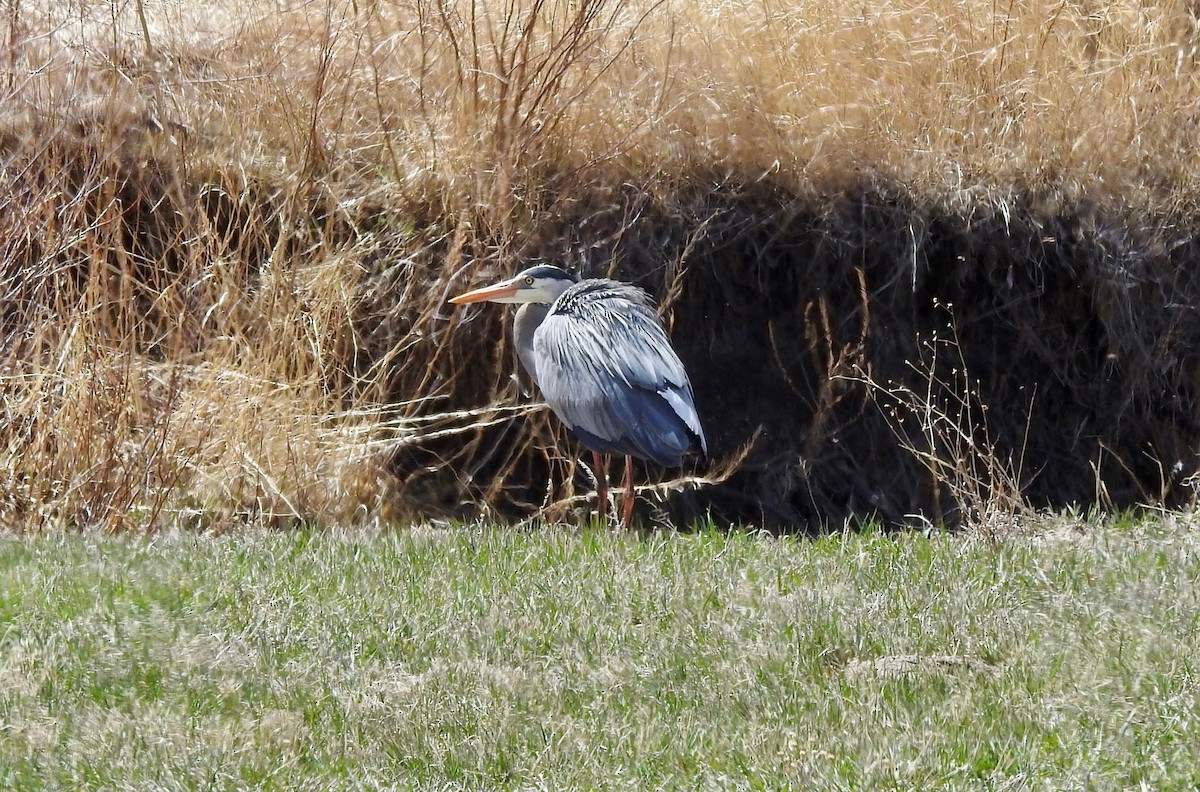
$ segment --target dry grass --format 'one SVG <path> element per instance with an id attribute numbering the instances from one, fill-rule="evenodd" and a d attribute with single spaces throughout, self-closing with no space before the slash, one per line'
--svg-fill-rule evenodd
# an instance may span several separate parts
<path id="1" fill-rule="evenodd" d="M 970 526 L 988 540 L 999 540 L 1020 531 L 1023 523 L 1033 518 L 1035 511 L 1023 496 L 1023 477 L 1021 449 L 1006 457 L 993 436 L 988 422 L 989 405 L 983 401 L 978 381 L 974 381 L 951 324 L 940 338 L 938 334 L 924 344 L 920 359 L 908 362 L 923 387 L 916 389 L 900 381 L 878 382 L 861 370 L 848 379 L 867 388 L 899 444 L 923 467 L 933 488 L 934 514 L 944 515 L 947 523 Z M 951 381 L 940 379 L 947 370 Z"/>
<path id="2" fill-rule="evenodd" d="M 80 524 L 149 528 L 179 516 L 219 528 L 247 519 L 366 522 L 406 514 L 440 498 L 396 478 L 390 461 L 423 434 L 457 432 L 496 416 L 454 410 L 515 401 L 506 348 L 492 356 L 494 376 L 470 388 L 470 404 L 440 404 L 460 374 L 464 342 L 448 323 L 442 300 L 481 267 L 509 268 L 524 257 L 549 251 L 584 257 L 602 245 L 586 227 L 558 228 L 555 218 L 614 211 L 606 195 L 630 187 L 649 202 L 683 185 L 769 177 L 799 192 L 823 193 L 865 173 L 884 173 L 932 200 L 959 207 L 1004 206 L 1013 194 L 1035 189 L 1156 214 L 1195 207 L 1200 181 L 1192 145 L 1197 117 L 1196 16 L 1185 3 L 978 2 L 740 3 L 521 0 L 511 4 L 413 1 L 398 3 L 9 3 L 0 60 L 0 441 L 0 522 L 21 529 Z M 568 483 L 575 474 L 537 428 L 540 452 Z M 454 465 L 463 455 L 441 452 L 416 466 Z M 501 468 L 523 465 L 517 452 L 496 452 Z"/>

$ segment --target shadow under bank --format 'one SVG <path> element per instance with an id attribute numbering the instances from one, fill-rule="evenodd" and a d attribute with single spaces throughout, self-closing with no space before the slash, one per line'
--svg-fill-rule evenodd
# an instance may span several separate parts
<path id="1" fill-rule="evenodd" d="M 495 268 L 506 271 L 533 260 L 561 260 L 589 276 L 613 276 L 638 283 L 664 302 L 672 338 L 691 375 L 710 450 L 709 469 L 745 451 L 744 459 L 723 482 L 668 494 L 661 514 L 677 523 L 706 518 L 804 531 L 864 518 L 899 524 L 918 518 L 955 525 L 987 499 L 1018 496 L 1035 506 L 1181 504 L 1192 498 L 1200 424 L 1197 414 L 1200 338 L 1200 243 L 1195 218 L 1130 219 L 1098 204 L 1019 194 L 958 210 L 922 201 L 901 186 L 876 180 L 855 184 L 835 195 L 801 196 L 763 181 L 681 191 L 662 201 L 633 193 L 598 206 L 582 201 L 526 245 L 528 256 Z M 519 416 L 473 432 L 403 449 L 393 467 L 420 511 L 469 514 L 481 500 L 503 515 L 524 516 L 564 495 L 589 489 L 588 478 L 565 460 L 581 449 L 545 416 Z M 441 410 L 529 400 L 510 380 L 516 364 L 506 345 L 510 313 L 494 307 L 463 321 L 442 315 L 441 333 L 452 333 L 451 352 L 440 356 Z M 642 470 L 645 475 L 668 479 L 675 471 Z"/>

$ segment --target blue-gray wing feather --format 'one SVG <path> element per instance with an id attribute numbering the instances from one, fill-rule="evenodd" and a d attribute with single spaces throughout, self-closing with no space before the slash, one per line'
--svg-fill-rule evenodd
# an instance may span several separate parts
<path id="1" fill-rule="evenodd" d="M 684 454 L 695 445 L 706 452 L 706 445 L 686 372 L 644 291 L 615 281 L 589 280 L 572 287 L 556 301 L 534 335 L 533 346 L 539 388 L 554 412 L 591 448 L 602 453 L 630 454 L 668 466 L 680 466 Z"/>

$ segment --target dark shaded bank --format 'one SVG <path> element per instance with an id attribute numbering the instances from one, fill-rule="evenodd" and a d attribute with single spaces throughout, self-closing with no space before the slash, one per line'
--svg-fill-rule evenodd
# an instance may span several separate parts
<path id="1" fill-rule="evenodd" d="M 1018 496 L 1034 506 L 1184 504 L 1195 496 L 1200 340 L 1200 220 L 1188 210 L 1150 218 L 1121 208 L 1118 200 L 1070 201 L 1041 194 L 978 193 L 955 204 L 927 198 L 875 177 L 820 194 L 797 194 L 769 181 L 697 180 L 690 185 L 606 188 L 571 175 L 561 190 L 513 189 L 525 197 L 505 209 L 485 202 L 370 206 L 353 184 L 301 182 L 284 189 L 228 172 L 189 167 L 151 131 L 132 125 L 103 146 L 80 134 L 0 137 L 6 177 L 0 233 L 0 362 L 14 370 L 52 360 L 76 313 L 85 314 L 95 339 L 157 362 L 190 365 L 222 357 L 229 335 L 292 355 L 245 297 L 266 292 L 319 319 L 305 286 L 305 268 L 339 254 L 360 267 L 346 290 L 353 317 L 326 319 L 320 354 L 294 364 L 314 367 L 330 399 L 386 422 L 370 455 L 388 448 L 380 497 L 362 505 L 392 518 L 489 515 L 560 518 L 585 505 L 591 481 L 575 464 L 578 447 L 546 412 L 503 411 L 533 399 L 522 391 L 508 339 L 511 310 L 495 305 L 455 310 L 445 299 L 482 281 L 544 259 L 639 283 L 661 300 L 675 344 L 691 373 L 712 459 L 686 474 L 728 473 L 718 484 L 674 488 L 661 509 L 644 498 L 645 516 L 681 525 L 704 517 L 810 531 L 852 519 L 958 521 Z M 15 460 L 40 447 L 50 456 L 59 441 L 34 400 L 31 413 L 0 427 Z M 176 403 L 141 399 L 139 410 L 165 432 Z M 187 479 L 137 477 L 147 498 L 188 485 Z M 106 493 L 105 465 L 71 472 Z M 660 481 L 676 472 L 647 469 L 640 480 Z M 10 375 L 4 386 L 18 396 L 26 380 Z"/>
<path id="2" fill-rule="evenodd" d="M 1198 436 L 1197 365 L 1200 348 L 1200 279 L 1194 218 L 1131 219 L 1120 211 L 1026 195 L 956 209 L 929 204 L 896 185 L 871 181 L 832 195 L 805 198 L 764 182 L 694 188 L 655 201 L 640 193 L 578 206 L 524 242 L 523 254 L 480 265 L 465 255 L 435 280 L 446 293 L 539 258 L 564 259 L 587 275 L 610 274 L 641 284 L 666 302 L 672 336 L 691 373 L 715 463 L 750 448 L 741 465 L 723 483 L 669 495 L 666 509 L 675 521 L 704 517 L 807 531 L 857 518 L 958 522 L 992 498 L 1019 494 L 1037 506 L 1181 504 L 1192 498 Z M 416 509 L 469 515 L 480 503 L 509 516 L 524 516 L 571 493 L 588 489 L 587 478 L 561 459 L 579 448 L 560 436 L 545 416 L 521 417 L 404 449 L 394 464 Z M 447 311 L 426 317 L 429 337 L 442 340 L 425 381 L 430 391 L 445 395 L 437 410 L 526 401 L 510 378 L 515 365 L 506 344 L 510 312 L 494 307 L 464 315 Z M 367 283 L 365 310 L 373 329 L 385 308 L 387 272 Z"/>

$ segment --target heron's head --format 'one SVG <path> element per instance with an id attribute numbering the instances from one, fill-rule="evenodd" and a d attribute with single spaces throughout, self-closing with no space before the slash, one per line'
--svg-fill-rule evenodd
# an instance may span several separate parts
<path id="1" fill-rule="evenodd" d="M 513 303 L 552 303 L 565 291 L 579 281 L 577 277 L 558 267 L 547 265 L 539 265 L 524 270 L 512 277 L 491 285 L 465 293 L 450 299 L 450 303 L 461 304 L 480 302 Z"/>

